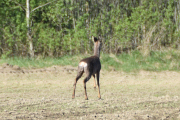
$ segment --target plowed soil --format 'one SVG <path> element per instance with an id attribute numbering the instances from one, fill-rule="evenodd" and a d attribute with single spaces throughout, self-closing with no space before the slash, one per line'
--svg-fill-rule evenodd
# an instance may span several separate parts
<path id="1" fill-rule="evenodd" d="M 130 120 L 134 119 L 139 120 L 175 119 L 180 119 L 180 72 L 169 71 L 157 72 L 141 71 L 134 73 L 127 73 L 115 71 L 101 71 L 100 77 L 101 93 L 102 99 L 98 100 L 98 90 L 94 88 L 93 77 L 87 83 L 87 92 L 89 100 L 85 100 L 83 85 L 82 83 L 84 76 L 78 81 L 76 89 L 76 95 L 75 99 L 72 99 L 73 85 L 76 74 L 76 68 L 69 66 L 61 67 L 63 66 L 53 66 L 49 68 L 39 69 L 25 69 L 7 64 L 3 64 L 0 68 L 0 120 L 13 119 L 29 119 L 33 120 L 46 119 L 68 119 L 73 120 L 78 119 L 119 119 Z"/>

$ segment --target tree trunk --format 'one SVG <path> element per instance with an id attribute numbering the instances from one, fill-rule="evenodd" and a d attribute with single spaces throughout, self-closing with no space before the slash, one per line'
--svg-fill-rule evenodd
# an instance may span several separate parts
<path id="1" fill-rule="evenodd" d="M 31 0 L 26 0 L 26 16 L 27 30 L 27 40 L 29 43 L 29 53 L 31 58 L 34 57 L 33 43 L 31 34 L 30 23 L 30 6 L 29 1 Z"/>

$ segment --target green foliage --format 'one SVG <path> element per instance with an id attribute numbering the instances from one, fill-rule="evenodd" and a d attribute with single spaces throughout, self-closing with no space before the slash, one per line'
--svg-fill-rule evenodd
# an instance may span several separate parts
<path id="1" fill-rule="evenodd" d="M 138 46 L 146 48 L 150 51 L 155 50 L 160 50 L 164 47 L 178 48 L 180 35 L 179 12 L 178 6 L 180 5 L 179 1 L 170 0 L 166 1 L 157 0 L 155 1 L 149 0 L 139 1 L 141 0 L 133 1 L 127 1 L 129 0 L 121 1 L 116 0 L 114 1 L 105 1 L 101 0 L 97 1 L 85 1 L 79 0 L 75 1 L 59 0 L 55 1 L 43 0 L 30 0 L 30 6 L 31 10 L 30 17 L 31 36 L 33 40 L 34 50 L 36 56 L 52 56 L 59 57 L 65 55 L 70 55 L 82 53 L 92 53 L 92 43 L 90 39 L 92 35 L 96 36 L 100 34 L 103 39 L 102 53 L 111 53 L 115 54 L 122 53 L 123 49 L 136 49 Z M 27 41 L 26 14 L 26 0 L 6 0 L 0 1 L 0 22 L 0 57 L 4 54 L 10 56 L 28 56 L 29 46 L 29 41 Z"/>

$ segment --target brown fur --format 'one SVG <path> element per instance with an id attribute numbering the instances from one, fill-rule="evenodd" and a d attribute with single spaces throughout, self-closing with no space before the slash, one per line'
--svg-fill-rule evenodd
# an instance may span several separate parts
<path id="1" fill-rule="evenodd" d="M 98 92 L 98 96 L 100 100 L 101 98 L 100 91 L 99 76 L 101 68 L 101 65 L 99 57 L 100 55 L 100 51 L 101 45 L 100 36 L 98 39 L 92 36 L 92 38 L 94 42 L 94 56 L 93 56 L 83 59 L 79 62 L 77 75 L 75 79 L 74 88 L 73 95 L 72 93 L 72 98 L 75 98 L 75 91 L 77 82 L 81 77 L 85 72 L 86 76 L 83 82 L 84 84 L 85 95 L 85 99 L 88 100 L 86 89 L 86 83 L 91 77 L 92 75 L 94 78 L 94 87 L 96 87 L 95 78 L 95 74 L 97 78 Z"/>

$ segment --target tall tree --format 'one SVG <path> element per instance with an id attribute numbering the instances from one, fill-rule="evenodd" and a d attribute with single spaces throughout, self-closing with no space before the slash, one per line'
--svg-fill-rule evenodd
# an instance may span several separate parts
<path id="1" fill-rule="evenodd" d="M 26 17 L 27 31 L 27 40 L 29 43 L 29 52 L 31 57 L 34 57 L 33 42 L 31 34 L 30 21 L 30 0 L 26 0 Z"/>
<path id="2" fill-rule="evenodd" d="M 51 3 L 55 1 L 56 0 L 47 3 L 39 6 L 35 8 L 31 11 L 30 10 L 30 0 L 26 0 L 26 17 L 27 31 L 27 40 L 29 43 L 29 52 L 31 57 L 34 57 L 33 40 L 32 41 L 31 31 L 30 20 L 30 16 L 31 12 L 32 12 L 40 8 L 50 4 Z"/>

